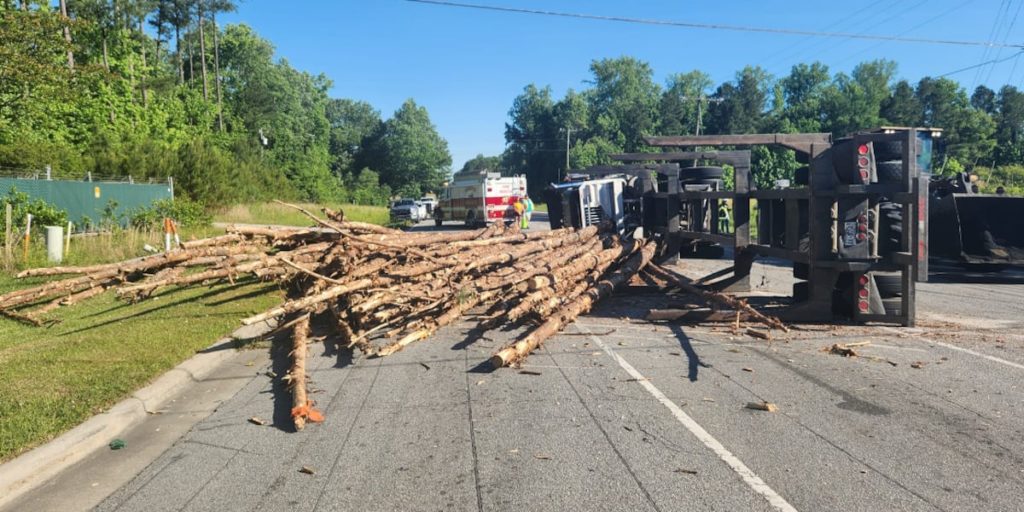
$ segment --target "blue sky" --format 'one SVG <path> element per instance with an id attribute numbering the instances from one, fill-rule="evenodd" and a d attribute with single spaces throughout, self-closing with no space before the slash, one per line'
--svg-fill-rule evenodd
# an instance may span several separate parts
<path id="1" fill-rule="evenodd" d="M 923 76 L 936 76 L 992 59 L 1013 56 L 1017 50 L 911 43 L 894 43 L 848 39 L 692 29 L 495 12 L 417 4 L 399 0 L 308 2 L 298 1 L 242 0 L 238 13 L 222 16 L 221 23 L 245 22 L 275 44 L 279 55 L 301 70 L 328 75 L 335 83 L 330 95 L 365 100 L 387 117 L 410 96 L 427 108 L 441 135 L 447 139 L 456 169 L 478 153 L 496 155 L 504 149 L 504 124 L 513 99 L 526 84 L 550 85 L 559 98 L 568 88 L 585 89 L 591 60 L 628 55 L 650 62 L 660 83 L 671 73 L 701 69 L 717 83 L 733 79 L 735 72 L 747 64 L 761 65 L 777 76 L 785 75 L 794 63 L 820 60 L 836 71 L 848 72 L 859 62 L 883 57 L 898 62 L 900 77 L 915 81 Z M 1024 0 L 791 0 L 770 2 L 762 0 L 656 0 L 627 2 L 606 0 L 465 0 L 470 3 L 544 10 L 692 22 L 958 40 L 1024 42 L 1024 18 L 1014 20 Z M 1020 87 L 1024 81 L 1024 63 L 1014 59 L 950 76 L 970 90 L 982 83 L 994 88 L 1010 83 Z"/>

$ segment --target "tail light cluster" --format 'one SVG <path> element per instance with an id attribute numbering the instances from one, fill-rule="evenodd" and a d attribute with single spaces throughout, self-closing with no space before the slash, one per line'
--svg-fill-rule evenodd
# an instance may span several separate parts
<path id="1" fill-rule="evenodd" d="M 857 307 L 860 313 L 868 313 L 870 308 L 870 286 L 871 280 L 868 274 L 861 274 L 858 278 L 856 287 L 857 297 Z"/>
<path id="2" fill-rule="evenodd" d="M 856 240 L 861 243 L 867 239 L 868 227 L 868 217 L 866 213 L 861 213 L 857 218 L 857 227 Z"/>
<path id="3" fill-rule="evenodd" d="M 857 169 L 862 183 L 867 184 L 870 182 L 870 168 L 871 162 L 869 157 L 870 147 L 866 144 L 860 144 L 857 149 Z"/>

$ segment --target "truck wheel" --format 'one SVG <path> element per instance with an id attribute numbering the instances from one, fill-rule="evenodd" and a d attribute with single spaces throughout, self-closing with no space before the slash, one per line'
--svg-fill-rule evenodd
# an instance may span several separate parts
<path id="1" fill-rule="evenodd" d="M 873 272 L 872 275 L 876 287 L 882 299 L 887 299 L 902 296 L 902 286 L 901 273 L 889 273 Z"/>
<path id="2" fill-rule="evenodd" d="M 436 212 L 434 218 L 435 226 L 440 227 L 441 227 L 443 223 L 443 219 L 439 212 Z"/>
<path id="3" fill-rule="evenodd" d="M 885 256 L 890 253 L 899 251 L 901 248 L 902 234 L 902 205 L 890 202 L 879 203 L 879 212 L 881 217 L 879 221 L 879 251 L 880 255 Z"/>
<path id="4" fill-rule="evenodd" d="M 470 228 L 474 227 L 475 221 L 475 217 L 474 212 L 471 210 L 466 213 L 465 225 Z"/>
<path id="5" fill-rule="evenodd" d="M 712 166 L 700 166 L 696 167 L 684 168 L 680 169 L 680 182 L 689 183 L 694 182 L 691 180 L 702 180 L 721 179 L 723 175 L 724 171 L 722 167 Z"/>
<path id="6" fill-rule="evenodd" d="M 902 297 L 895 297 L 893 298 L 882 299 L 882 303 L 886 314 L 889 315 L 900 315 L 902 311 Z"/>
<path id="7" fill-rule="evenodd" d="M 876 162 L 876 169 L 879 183 L 901 183 L 903 172 L 903 164 L 902 160 L 892 160 L 888 161 Z"/>
<path id="8" fill-rule="evenodd" d="M 884 142 L 876 141 L 872 143 L 874 151 L 874 156 L 877 161 L 885 161 L 902 159 L 902 141 L 892 141 Z"/>

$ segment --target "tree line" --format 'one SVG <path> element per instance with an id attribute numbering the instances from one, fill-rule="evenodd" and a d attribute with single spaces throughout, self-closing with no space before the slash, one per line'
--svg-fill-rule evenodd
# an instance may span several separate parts
<path id="1" fill-rule="evenodd" d="M 437 133 L 426 109 L 409 98 L 388 120 L 365 101 L 329 97 L 331 79 L 296 69 L 284 59 L 275 59 L 274 46 L 245 24 L 220 26 L 217 17 L 236 8 L 235 0 L 61 0 L 56 4 L 18 0 L 0 0 L 0 153 L 0 169 L 39 169 L 50 164 L 56 177 L 79 178 L 86 175 L 130 175 L 137 179 L 175 177 L 178 191 L 209 206 L 275 198 L 381 204 L 394 193 L 413 195 L 440 187 L 452 162 L 446 141 Z"/>
<path id="2" fill-rule="evenodd" d="M 643 135 L 665 135 L 828 132 L 837 137 L 883 125 L 936 127 L 944 130 L 933 159 L 936 173 L 944 175 L 971 169 L 983 177 L 988 188 L 1003 185 L 1021 194 L 1024 190 L 1024 92 L 1009 84 L 996 91 L 982 85 L 969 93 L 959 83 L 948 78 L 925 77 L 914 83 L 898 78 L 896 63 L 882 59 L 859 64 L 849 73 L 832 73 L 824 63 L 796 64 L 787 76 L 773 77 L 761 67 L 748 66 L 737 72 L 734 79 L 716 86 L 707 74 L 698 70 L 670 75 L 663 85 L 656 82 L 650 64 L 631 57 L 594 60 L 590 67 L 591 76 L 584 90 L 568 90 L 558 99 L 549 86 L 527 85 L 512 103 L 505 129 L 506 149 L 500 157 L 479 157 L 466 166 L 486 163 L 509 173 L 526 173 L 534 193 L 549 182 L 557 181 L 568 170 L 609 163 L 612 153 L 658 151 L 643 144 Z M 760 187 L 770 187 L 777 178 L 791 178 L 798 164 L 792 151 L 755 147 L 753 154 L 755 176 Z"/>

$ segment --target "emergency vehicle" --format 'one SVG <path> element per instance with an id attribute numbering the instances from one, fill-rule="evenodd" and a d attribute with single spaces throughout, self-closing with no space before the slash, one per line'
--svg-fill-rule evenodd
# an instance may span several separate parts
<path id="1" fill-rule="evenodd" d="M 464 221 L 467 226 L 476 226 L 494 222 L 509 221 L 514 218 L 513 204 L 527 193 L 527 182 L 525 176 L 502 177 L 499 173 L 479 173 L 462 175 L 456 174 L 453 181 L 442 191 L 433 212 L 435 223 L 438 227 L 445 221 Z"/>

